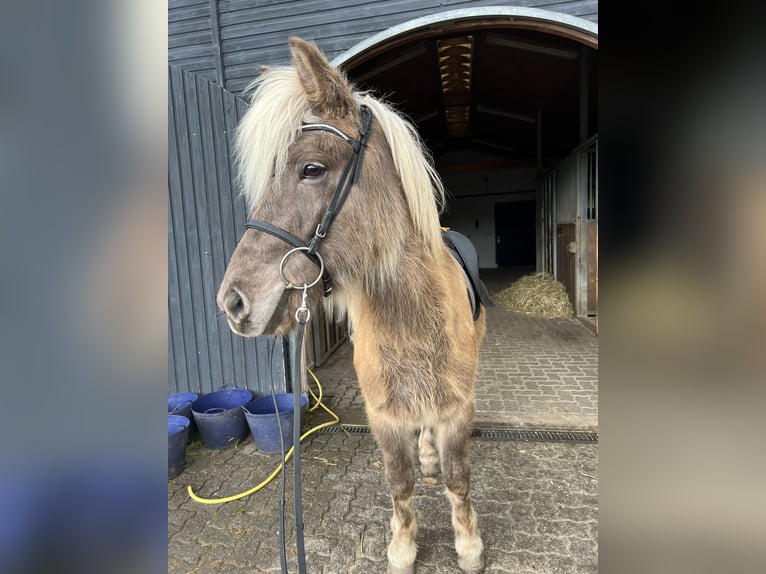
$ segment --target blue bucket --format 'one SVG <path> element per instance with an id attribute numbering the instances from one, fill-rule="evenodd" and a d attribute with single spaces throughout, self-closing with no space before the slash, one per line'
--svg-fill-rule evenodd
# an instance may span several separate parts
<path id="1" fill-rule="evenodd" d="M 218 390 L 204 395 L 192 403 L 191 407 L 192 413 L 205 445 L 211 449 L 225 449 L 245 440 L 248 435 L 248 427 L 241 406 L 252 400 L 253 396 L 249 390 L 236 388 L 226 389 L 222 388 Z"/>
<path id="2" fill-rule="evenodd" d="M 274 407 L 274 400 L 271 395 L 265 396 L 251 401 L 242 407 L 248 425 L 258 450 L 268 454 L 274 454 L 281 453 L 280 428 L 284 439 L 285 452 L 293 445 L 294 397 L 293 393 L 275 394 L 277 405 L 278 417 Z M 303 422 L 303 417 L 307 403 L 307 396 L 301 396 L 301 422 Z"/>
<path id="3" fill-rule="evenodd" d="M 190 423 L 188 441 L 190 443 L 194 439 L 197 428 L 192 413 L 191 406 L 193 402 L 199 398 L 199 394 L 190 392 L 188 393 L 177 393 L 168 395 L 168 414 L 179 415 L 183 416 L 189 419 Z"/>
<path id="4" fill-rule="evenodd" d="M 186 416 L 168 414 L 168 479 L 171 479 L 180 474 L 185 466 L 185 458 L 190 425 L 190 421 Z"/>

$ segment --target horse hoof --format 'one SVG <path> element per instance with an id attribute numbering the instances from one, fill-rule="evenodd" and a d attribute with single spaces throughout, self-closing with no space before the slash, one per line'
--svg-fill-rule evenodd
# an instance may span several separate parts
<path id="1" fill-rule="evenodd" d="M 484 571 L 485 565 L 483 553 L 476 558 L 464 560 L 460 559 L 460 557 L 458 561 L 460 569 L 466 574 L 478 574 Z"/>
<path id="2" fill-rule="evenodd" d="M 414 564 L 406 566 L 395 566 L 389 563 L 387 567 L 387 574 L 414 574 Z"/>

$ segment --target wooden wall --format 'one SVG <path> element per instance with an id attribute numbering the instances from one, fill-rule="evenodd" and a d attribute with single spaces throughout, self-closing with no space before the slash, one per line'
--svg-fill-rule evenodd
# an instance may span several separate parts
<path id="1" fill-rule="evenodd" d="M 168 254 L 169 260 L 168 296 L 169 314 L 168 341 L 169 347 L 168 384 L 169 392 L 210 392 L 225 384 L 232 384 L 263 394 L 268 393 L 272 382 L 278 391 L 285 391 L 284 342 L 282 338 L 262 337 L 249 340 L 233 334 L 216 306 L 215 297 L 228 261 L 244 228 L 246 217 L 244 202 L 233 185 L 232 143 L 235 126 L 246 109 L 246 104 L 203 76 L 172 67 L 169 71 L 168 151 L 169 189 Z"/>

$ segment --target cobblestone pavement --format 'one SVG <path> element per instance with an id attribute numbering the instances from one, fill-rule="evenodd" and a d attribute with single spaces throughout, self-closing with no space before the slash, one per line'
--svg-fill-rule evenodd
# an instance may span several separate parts
<path id="1" fill-rule="evenodd" d="M 470 444 L 473 498 L 486 548 L 487 572 L 535 574 L 597 573 L 597 536 L 598 446 L 590 444 L 517 442 L 472 438 Z M 488 312 L 488 334 L 483 345 L 476 391 L 477 427 L 597 429 L 597 338 L 578 321 L 533 319 L 495 307 Z M 261 454 L 250 437 L 238 447 L 213 452 L 197 441 L 188 447 L 185 471 L 168 483 L 168 574 L 209 573 L 280 572 L 277 545 L 279 479 L 246 498 L 219 505 L 203 505 L 192 500 L 185 489 L 189 484 L 199 496 L 214 498 L 240 493 L 258 484 L 277 466 L 279 456 Z M 304 517 L 308 572 L 312 574 L 383 573 L 389 535 L 390 503 L 383 474 L 381 453 L 370 434 L 316 433 L 304 441 L 302 448 Z M 418 477 L 415 492 L 418 525 L 416 574 L 459 573 L 452 538 L 449 509 L 441 479 Z M 315 371 L 323 385 L 329 404 L 345 424 L 365 424 L 366 419 L 351 362 L 352 347 L 348 342 Z M 292 466 L 288 464 L 287 525 L 292 525 Z M 294 552 L 288 556 L 289 572 L 296 572 Z M 308 424 L 327 420 L 311 413 Z"/>
<path id="2" fill-rule="evenodd" d="M 486 572 L 549 573 L 597 573 L 597 446 L 591 445 L 511 442 L 472 438 L 470 448 L 472 467 L 473 498 L 486 549 Z M 250 438 L 238 448 L 214 452 L 199 444 L 188 448 L 186 470 L 168 483 L 169 522 L 168 527 L 168 574 L 202 573 L 279 572 L 278 545 L 278 479 L 248 498 L 219 505 L 203 505 L 191 500 L 185 486 L 191 484 L 196 494 L 206 497 L 220 497 L 238 493 L 259 483 L 278 463 L 279 456 L 259 454 Z M 318 434 L 304 442 L 302 462 L 305 537 L 308 573 L 384 573 L 389 532 L 390 504 L 382 469 L 382 456 L 371 435 Z M 459 573 L 450 522 L 450 511 L 441 479 L 419 477 L 415 489 L 419 548 L 416 570 L 417 574 Z M 292 523 L 292 480 L 288 477 L 287 530 Z M 295 572 L 295 561 L 291 552 L 288 565 L 290 572 Z"/>

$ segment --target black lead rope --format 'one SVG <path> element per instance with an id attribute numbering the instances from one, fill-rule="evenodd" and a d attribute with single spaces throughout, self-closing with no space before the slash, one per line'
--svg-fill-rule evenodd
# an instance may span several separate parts
<path id="1" fill-rule="evenodd" d="M 299 326 L 296 341 L 295 368 L 292 373 L 293 379 L 294 409 L 293 439 L 294 451 L 293 456 L 294 478 L 294 504 L 297 562 L 299 574 L 306 574 L 304 539 L 304 527 L 302 515 L 301 461 L 300 456 L 301 412 L 300 406 L 302 393 L 301 376 L 301 368 L 302 346 L 305 327 L 308 317 L 303 320 L 299 319 Z"/>
<path id="2" fill-rule="evenodd" d="M 280 421 L 279 426 L 279 431 L 282 460 L 282 466 L 280 486 L 279 517 L 280 567 L 282 573 L 287 573 L 285 533 L 285 491 L 286 493 L 285 477 L 286 455 L 284 437 Z M 277 419 L 279 420 L 279 411 L 274 384 L 273 378 L 270 378 L 270 385 L 274 412 L 277 413 Z M 269 358 L 269 363 L 270 371 L 273 367 L 274 351 L 277 345 L 273 343 L 271 352 Z"/>
<path id="3" fill-rule="evenodd" d="M 292 383 L 294 399 L 293 422 L 293 435 L 294 503 L 297 565 L 299 574 L 306 574 L 306 569 L 304 534 L 304 526 L 302 516 L 302 500 L 300 446 L 301 424 L 301 409 L 302 387 L 301 381 L 302 365 L 302 346 L 305 330 L 305 326 L 310 317 L 304 296 L 302 306 L 296 313 L 296 318 L 299 324 L 296 339 L 296 350 L 292 366 Z M 281 574 L 288 574 L 286 559 L 285 515 L 286 487 L 285 480 L 286 474 L 286 451 L 282 425 L 278 422 L 279 428 L 282 462 L 279 509 L 280 513 L 279 520 L 280 566 Z M 279 421 L 279 411 L 272 385 L 272 395 L 275 412 Z"/>

